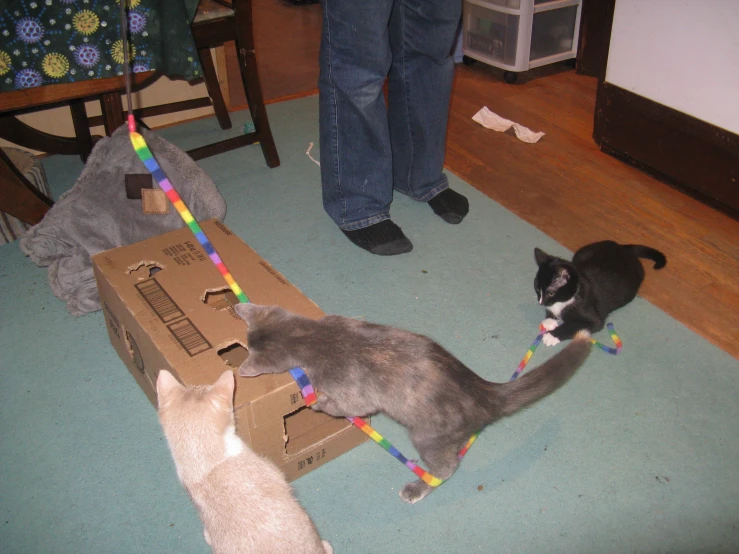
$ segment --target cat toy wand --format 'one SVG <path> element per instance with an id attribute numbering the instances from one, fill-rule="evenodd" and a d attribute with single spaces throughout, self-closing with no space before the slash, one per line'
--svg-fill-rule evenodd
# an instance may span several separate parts
<path id="1" fill-rule="evenodd" d="M 154 178 L 206 252 L 240 302 L 249 303 L 249 299 L 232 276 L 205 233 L 201 228 L 157 162 L 141 134 L 136 131 L 136 124 L 132 107 L 131 92 L 131 83 L 126 25 L 125 0 L 121 0 L 121 12 L 126 93 L 128 113 L 127 121 L 130 139 L 135 152 L 146 168 L 150 171 Z M 429 485 L 435 487 L 440 485 L 445 481 L 432 475 L 407 458 L 362 419 L 357 417 L 347 419 L 390 453 Z M 300 387 L 307 407 L 316 402 L 316 395 L 303 369 L 295 368 L 289 371 Z M 459 453 L 461 459 L 479 434 L 475 433 Z"/>
<path id="2" fill-rule="evenodd" d="M 240 302 L 248 303 L 249 299 L 237 283 L 211 243 L 207 236 L 189 210 L 157 162 L 142 135 L 137 132 L 132 103 L 131 82 L 128 41 L 126 9 L 126 0 L 121 0 L 121 23 L 127 107 L 128 111 L 127 120 L 130 139 L 135 152 L 139 158 L 164 192 L 183 220 L 195 236 Z"/>
<path id="3" fill-rule="evenodd" d="M 126 0 L 121 0 L 121 23 L 126 95 L 128 112 L 127 121 L 130 139 L 134 150 L 139 158 L 151 174 L 212 261 L 240 302 L 251 302 L 233 277 L 205 233 L 201 228 L 157 162 L 142 135 L 137 132 L 132 103 L 131 82 L 127 33 Z M 349 421 L 386 450 L 431 487 L 437 487 L 446 481 L 434 476 L 407 458 L 395 447 L 361 418 L 350 416 Z M 314 404 L 318 400 L 305 372 L 300 368 L 294 368 L 289 371 L 300 388 L 307 406 Z M 546 331 L 541 327 L 541 331 L 514 374 L 511 380 L 517 378 L 531 357 Z M 609 331 L 617 347 L 613 349 L 603 345 L 593 339 L 593 343 L 614 355 L 621 351 L 622 344 L 613 330 L 613 326 L 609 323 Z M 477 432 L 470 437 L 458 454 L 460 461 L 481 433 Z"/>

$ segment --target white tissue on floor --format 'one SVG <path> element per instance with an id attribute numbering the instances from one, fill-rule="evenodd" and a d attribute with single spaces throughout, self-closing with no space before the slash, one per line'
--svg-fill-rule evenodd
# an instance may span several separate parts
<path id="1" fill-rule="evenodd" d="M 314 145 L 314 143 L 310 141 L 308 148 L 306 152 L 306 154 L 314 163 L 320 167 L 320 162 L 313 157 L 310 153 Z"/>
<path id="2" fill-rule="evenodd" d="M 546 134 L 543 132 L 535 132 L 519 124 L 504 118 L 491 111 L 486 107 L 484 107 L 471 118 L 476 122 L 487 128 L 500 132 L 504 132 L 513 127 L 516 137 L 520 140 L 527 143 L 536 143 Z"/>

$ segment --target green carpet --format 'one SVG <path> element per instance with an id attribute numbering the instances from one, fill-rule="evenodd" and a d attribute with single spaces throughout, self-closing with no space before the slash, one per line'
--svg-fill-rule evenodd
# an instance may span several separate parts
<path id="1" fill-rule="evenodd" d="M 298 497 L 338 553 L 433 552 L 599 553 L 604 552 L 739 552 L 739 363 L 640 298 L 611 317 L 625 346 L 621 356 L 596 351 L 563 390 L 484 431 L 454 477 L 421 503 L 410 507 L 399 499 L 397 490 L 414 476 L 378 446 L 369 442 L 295 482 Z M 0 549 L 4 553 L 133 552 L 208 552 L 197 515 L 177 478 L 153 409 L 110 346 L 101 312 L 74 319 L 50 292 L 45 269 L 34 267 L 14 243 L 0 248 Z M 531 343 L 543 314 L 533 294 L 534 246 L 563 255 L 567 250 L 451 174 L 452 187 L 470 197 L 470 214 L 460 226 L 448 226 L 427 207 L 397 195 L 391 214 L 416 246 L 411 254 L 388 258 L 372 256 L 350 244 L 322 211 L 319 169 L 305 154 L 309 142 L 318 140 L 316 96 L 268 106 L 282 165 L 268 170 L 257 145 L 201 161 L 229 204 L 226 223 L 325 311 L 403 327 L 432 336 L 485 378 L 506 381 Z M 185 148 L 224 138 L 213 118 L 160 131 L 162 136 Z M 55 156 L 44 161 L 56 197 L 73 184 L 82 167 L 78 158 Z M 414 453 L 403 430 L 385 417 L 376 417 L 373 425 L 407 454 Z M 531 363 L 537 365 L 554 351 L 540 346 Z M 237 113 L 234 129 L 242 128 L 246 115 Z M 659 273 L 647 270 L 647 279 L 660 279 Z"/>

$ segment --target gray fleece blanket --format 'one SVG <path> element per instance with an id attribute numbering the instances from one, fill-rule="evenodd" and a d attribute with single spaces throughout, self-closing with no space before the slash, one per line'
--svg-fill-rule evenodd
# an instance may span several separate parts
<path id="1" fill-rule="evenodd" d="M 48 266 L 49 283 L 55 295 L 65 302 L 70 313 L 80 315 L 101 309 L 92 267 L 91 256 L 102 251 L 140 241 L 185 226 L 177 211 L 169 204 L 169 214 L 144 214 L 141 199 L 128 199 L 125 187 L 125 174 L 149 174 L 134 151 L 129 138 L 127 126 L 123 125 L 109 137 L 101 139 L 95 146 L 80 177 L 72 188 L 61 196 L 40 223 L 31 228 L 20 242 L 20 249 L 39 266 Z M 212 181 L 187 154 L 155 134 L 142 129 L 142 134 L 159 164 L 194 216 L 199 221 L 215 218 L 222 220 L 226 212 L 225 202 Z"/>

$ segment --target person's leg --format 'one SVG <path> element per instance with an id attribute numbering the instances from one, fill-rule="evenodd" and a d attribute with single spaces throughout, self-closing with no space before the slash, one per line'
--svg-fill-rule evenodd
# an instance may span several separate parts
<path id="1" fill-rule="evenodd" d="M 454 70 L 454 64 L 451 55 L 461 15 L 461 0 L 398 0 L 394 6 L 390 20 L 390 43 L 392 55 L 392 64 L 389 76 L 389 126 L 393 160 L 393 182 L 395 189 L 420 202 L 428 202 L 434 211 L 449 223 L 459 223 L 468 212 L 468 203 L 465 197 L 448 189 L 448 181 L 443 172 L 447 123 Z"/>
<path id="2" fill-rule="evenodd" d="M 392 180 L 392 162 L 387 113 L 382 89 L 391 64 L 391 56 L 388 39 L 388 26 L 393 0 L 322 0 L 323 16 L 323 30 L 320 55 L 319 114 L 323 200 L 325 210 L 342 231 L 356 244 L 376 254 L 394 254 L 410 251 L 412 245 L 397 226 L 389 220 L 389 210 L 393 195 Z"/>

